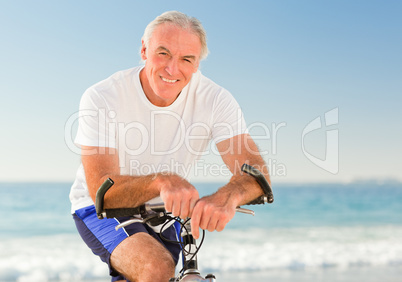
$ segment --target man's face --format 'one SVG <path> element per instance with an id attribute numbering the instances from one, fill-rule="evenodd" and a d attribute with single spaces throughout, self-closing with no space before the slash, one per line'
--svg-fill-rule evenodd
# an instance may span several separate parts
<path id="1" fill-rule="evenodd" d="M 144 42 L 142 42 L 141 56 L 143 60 L 146 60 L 145 67 L 140 75 L 142 86 L 147 97 L 154 105 L 161 106 L 167 106 L 173 103 L 183 89 L 189 82 L 192 76 L 198 69 L 201 51 L 201 42 L 197 35 L 179 27 L 166 23 L 158 26 L 154 31 L 150 39 L 149 46 L 145 47 Z"/>

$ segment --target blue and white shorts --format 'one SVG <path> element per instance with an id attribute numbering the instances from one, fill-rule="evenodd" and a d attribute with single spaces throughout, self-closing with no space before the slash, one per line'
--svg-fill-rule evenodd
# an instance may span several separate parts
<path id="1" fill-rule="evenodd" d="M 136 233 L 140 232 L 144 232 L 149 234 L 160 242 L 171 254 L 176 264 L 177 264 L 181 250 L 179 244 L 172 243 L 161 239 L 158 232 L 157 233 L 146 224 L 139 223 L 135 223 L 116 231 L 115 228 L 119 223 L 130 218 L 128 217 L 122 217 L 110 219 L 103 219 L 101 220 L 97 218 L 95 207 L 93 205 L 77 210 L 73 215 L 76 226 L 82 238 L 95 255 L 99 256 L 102 261 L 108 264 L 110 275 L 113 277 L 111 281 L 128 280 L 115 271 L 111 266 L 110 261 L 110 256 L 113 251 L 123 240 Z M 163 237 L 171 241 L 178 241 L 175 225 L 171 225 L 162 232 Z"/>

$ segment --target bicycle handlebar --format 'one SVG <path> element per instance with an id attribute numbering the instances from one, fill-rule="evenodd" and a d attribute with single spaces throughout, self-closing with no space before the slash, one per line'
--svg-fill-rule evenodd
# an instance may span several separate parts
<path id="1" fill-rule="evenodd" d="M 104 209 L 104 197 L 107 191 L 114 185 L 114 181 L 109 178 L 101 185 L 96 194 L 96 199 L 95 206 L 98 219 L 119 217 L 137 215 L 145 215 L 151 211 L 158 212 L 165 212 L 165 209 L 163 203 L 157 204 L 144 204 L 138 207 L 132 208 L 124 208 L 108 209 Z M 274 201 L 272 189 L 262 173 L 258 170 L 251 166 L 243 163 L 241 170 L 254 177 L 259 184 L 265 194 L 245 205 L 256 205 L 260 204 L 271 203 Z M 239 207 L 235 210 L 239 212 L 255 215 L 253 211 Z"/>

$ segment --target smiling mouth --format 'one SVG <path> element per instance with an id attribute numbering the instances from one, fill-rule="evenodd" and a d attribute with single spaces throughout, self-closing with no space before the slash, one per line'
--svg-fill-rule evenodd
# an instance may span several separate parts
<path id="1" fill-rule="evenodd" d="M 161 76 L 161 79 L 165 82 L 174 84 L 172 83 L 174 83 L 178 81 L 179 80 L 170 80 Z"/>

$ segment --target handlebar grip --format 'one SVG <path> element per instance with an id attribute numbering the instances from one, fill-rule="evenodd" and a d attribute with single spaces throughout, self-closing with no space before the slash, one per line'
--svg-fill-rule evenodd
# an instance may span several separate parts
<path id="1" fill-rule="evenodd" d="M 101 219 L 105 218 L 105 212 L 103 208 L 104 201 L 104 197 L 107 191 L 114 185 L 114 181 L 110 178 L 109 178 L 105 180 L 105 181 L 99 188 L 96 194 L 96 199 L 95 206 L 98 218 Z"/>
<path id="2" fill-rule="evenodd" d="M 267 201 L 267 197 L 264 195 L 261 196 L 250 202 L 245 205 L 264 205 Z"/>
<path id="3" fill-rule="evenodd" d="M 272 190 L 268 182 L 264 176 L 260 171 L 253 167 L 247 164 L 243 164 L 241 168 L 242 171 L 254 177 L 260 186 L 264 193 L 263 195 L 249 203 L 248 206 L 249 204 L 253 205 L 258 204 L 272 203 L 274 200 L 274 198 Z"/>

